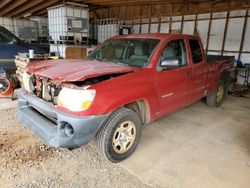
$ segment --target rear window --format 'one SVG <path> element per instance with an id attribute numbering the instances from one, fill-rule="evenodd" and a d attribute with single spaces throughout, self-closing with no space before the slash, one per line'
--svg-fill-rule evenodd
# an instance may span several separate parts
<path id="1" fill-rule="evenodd" d="M 202 51 L 198 40 L 189 40 L 189 42 L 191 50 L 193 63 L 198 63 L 202 61 Z"/>

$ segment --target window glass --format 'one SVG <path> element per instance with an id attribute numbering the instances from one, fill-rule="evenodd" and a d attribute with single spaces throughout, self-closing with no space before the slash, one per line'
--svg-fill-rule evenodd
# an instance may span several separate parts
<path id="1" fill-rule="evenodd" d="M 106 61 L 120 64 L 119 63 L 131 66 L 141 67 L 145 67 L 148 65 L 152 55 L 155 48 L 159 42 L 159 40 L 158 39 L 134 38 L 128 39 L 130 38 L 124 39 L 115 39 L 109 40 L 105 42 L 98 48 L 90 54 L 89 53 L 88 59 L 92 60 L 96 59 L 96 60 L 105 62 Z"/>
<path id="2" fill-rule="evenodd" d="M 190 48 L 191 50 L 193 63 L 198 63 L 202 61 L 202 51 L 198 40 L 189 40 Z"/>
<path id="3" fill-rule="evenodd" d="M 12 41 L 13 39 L 13 38 L 10 33 L 10 32 L 5 29 L 1 27 L 0 28 L 0 42 L 3 43 L 8 43 Z"/>
<path id="4" fill-rule="evenodd" d="M 178 59 L 179 61 L 179 66 L 183 66 L 187 65 L 186 52 L 185 45 L 183 40 L 176 40 L 169 42 L 166 47 L 165 47 L 161 56 L 161 61 L 163 61 L 167 59 Z"/>

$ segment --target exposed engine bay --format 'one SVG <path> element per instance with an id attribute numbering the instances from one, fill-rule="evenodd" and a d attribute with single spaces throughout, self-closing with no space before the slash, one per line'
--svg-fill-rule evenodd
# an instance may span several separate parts
<path id="1" fill-rule="evenodd" d="M 115 77 L 120 76 L 127 73 L 123 73 L 106 75 L 98 76 L 100 77 L 89 78 L 83 81 L 57 83 L 50 79 L 37 76 L 29 74 L 26 73 L 23 77 L 23 81 L 24 87 L 27 91 L 34 94 L 38 97 L 43 99 L 44 100 L 52 103 L 55 105 L 59 104 L 58 103 L 58 97 L 61 90 L 64 85 L 71 86 L 69 87 L 79 89 L 81 88 L 95 84 L 96 84 L 103 81 L 108 80 Z"/>

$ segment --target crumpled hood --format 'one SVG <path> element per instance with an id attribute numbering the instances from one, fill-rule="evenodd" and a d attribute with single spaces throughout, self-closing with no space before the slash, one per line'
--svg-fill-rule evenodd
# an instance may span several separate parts
<path id="1" fill-rule="evenodd" d="M 112 63 L 110 63 L 88 60 L 71 60 L 67 59 L 67 60 L 63 59 L 65 60 L 56 60 L 40 61 L 29 64 L 26 69 L 29 73 L 35 74 L 35 75 L 51 79 L 54 81 L 61 82 L 66 82 L 83 81 L 87 79 L 87 78 L 91 78 L 109 74 L 122 73 L 132 72 L 136 70 L 138 68 L 129 67 L 129 66 Z"/>

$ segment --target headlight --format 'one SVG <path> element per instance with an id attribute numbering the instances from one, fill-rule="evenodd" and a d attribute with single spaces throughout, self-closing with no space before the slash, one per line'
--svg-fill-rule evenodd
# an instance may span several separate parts
<path id="1" fill-rule="evenodd" d="M 68 109 L 68 110 L 78 112 L 76 111 L 81 111 L 86 110 L 90 107 L 95 97 L 96 93 L 96 91 L 92 89 L 75 89 L 64 87 L 60 92 L 58 98 L 58 106 L 61 106 Z"/>

